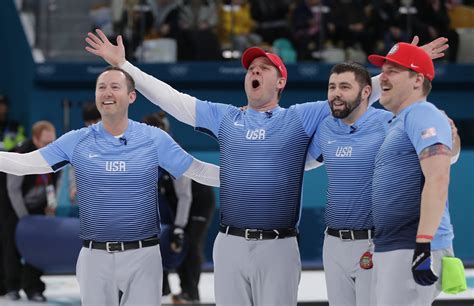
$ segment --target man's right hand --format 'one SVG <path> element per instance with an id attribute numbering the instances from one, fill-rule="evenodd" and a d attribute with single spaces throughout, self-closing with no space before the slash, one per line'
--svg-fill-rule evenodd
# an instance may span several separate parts
<path id="1" fill-rule="evenodd" d="M 125 54 L 125 50 L 122 39 L 121 35 L 117 35 L 117 45 L 113 45 L 108 39 L 104 33 L 100 29 L 96 29 L 96 34 L 89 32 L 87 37 L 85 39 L 89 46 L 86 46 L 85 49 L 92 54 L 97 55 L 101 57 L 112 66 L 119 66 L 126 62 Z"/>

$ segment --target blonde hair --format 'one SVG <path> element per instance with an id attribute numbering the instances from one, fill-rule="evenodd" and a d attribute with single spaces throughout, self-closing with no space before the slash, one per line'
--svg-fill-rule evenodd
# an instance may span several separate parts
<path id="1" fill-rule="evenodd" d="M 53 124 L 48 121 L 43 120 L 35 123 L 32 128 L 32 137 L 39 139 L 41 135 L 44 130 L 53 131 L 55 131 Z"/>

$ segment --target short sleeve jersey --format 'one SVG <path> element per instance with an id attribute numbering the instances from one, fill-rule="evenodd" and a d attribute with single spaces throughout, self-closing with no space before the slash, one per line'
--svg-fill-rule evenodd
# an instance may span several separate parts
<path id="1" fill-rule="evenodd" d="M 301 196 L 304 167 L 309 143 L 320 122 L 331 113 L 326 100 L 294 105 L 287 109 L 278 107 L 266 112 L 259 112 L 251 109 L 243 110 L 233 106 L 196 100 L 196 128 L 216 138 L 220 148 L 220 219 L 222 224 L 240 228 L 272 229 L 297 227 L 301 212 Z"/>
<path id="2" fill-rule="evenodd" d="M 431 103 L 425 101 L 421 101 L 411 105 L 404 109 L 392 120 L 386 137 L 376 157 L 372 190 L 374 224 L 376 229 L 375 241 L 375 250 L 380 252 L 401 249 L 412 249 L 415 245 L 415 240 L 420 214 L 421 194 L 424 183 L 424 179 L 419 160 L 419 154 L 426 148 L 435 144 L 443 144 L 451 148 L 452 144 L 451 130 L 447 117 Z"/>
<path id="3" fill-rule="evenodd" d="M 165 132 L 160 129 L 130 120 L 127 129 L 121 138 L 114 137 L 105 130 L 101 122 L 86 128 L 69 132 L 39 151 L 55 171 L 68 163 L 74 167 L 77 185 L 77 199 L 79 207 L 80 223 L 80 238 L 88 240 L 101 241 L 135 241 L 159 235 L 160 231 L 157 202 L 158 196 L 157 186 L 158 178 L 158 168 L 162 167 L 175 177 L 179 177 L 188 169 L 192 162 L 192 157 L 188 154 Z"/>
<path id="4" fill-rule="evenodd" d="M 327 226 L 334 229 L 345 229 L 360 230 L 373 228 L 371 201 L 372 181 L 375 161 L 375 157 L 385 137 L 389 120 L 393 117 L 392 113 L 370 107 L 353 125 L 346 125 L 342 120 L 330 116 L 326 118 L 320 126 L 310 148 L 310 154 L 316 160 L 321 153 L 322 155 L 328 178 L 327 203 L 325 214 L 325 221 Z"/>

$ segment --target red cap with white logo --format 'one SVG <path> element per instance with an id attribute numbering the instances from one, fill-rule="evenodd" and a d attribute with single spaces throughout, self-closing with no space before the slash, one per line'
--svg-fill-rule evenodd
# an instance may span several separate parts
<path id="1" fill-rule="evenodd" d="M 409 69 L 417 72 L 422 74 L 431 81 L 435 78 L 435 72 L 433 62 L 429 55 L 421 48 L 411 44 L 405 43 L 398 43 L 393 46 L 386 56 L 374 55 L 368 56 L 369 62 L 376 66 L 381 67 L 385 61 L 389 61 L 400 65 Z"/>
<path id="2" fill-rule="evenodd" d="M 248 68 L 254 59 L 258 57 L 267 57 L 280 72 L 283 78 L 287 79 L 287 70 L 282 60 L 278 55 L 268 52 L 267 52 L 260 48 L 256 47 L 251 47 L 246 50 L 243 54 L 241 60 L 242 64 L 245 69 L 249 69 Z"/>

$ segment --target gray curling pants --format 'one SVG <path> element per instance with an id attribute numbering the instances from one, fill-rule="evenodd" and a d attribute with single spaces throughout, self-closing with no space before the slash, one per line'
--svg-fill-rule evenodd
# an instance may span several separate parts
<path id="1" fill-rule="evenodd" d="M 80 252 L 76 267 L 76 274 L 79 285 L 82 305 L 87 306 L 107 305 L 108 306 L 119 305 L 119 290 L 123 292 L 120 305 L 161 305 L 162 283 L 162 266 L 161 255 L 159 245 L 139 249 L 129 250 L 121 252 L 109 253 L 104 250 L 91 249 L 83 247 Z"/>
<path id="2" fill-rule="evenodd" d="M 434 272 L 438 275 L 439 279 L 436 283 L 430 286 L 421 286 L 415 283 L 411 270 L 411 266 L 414 250 L 408 249 L 383 252 L 376 252 L 374 255 L 373 289 L 375 293 L 375 304 L 378 306 L 400 305 L 409 306 L 430 306 L 441 291 L 441 286 L 442 256 L 453 256 L 453 251 L 451 247 L 446 249 L 432 251 L 432 263 Z"/>
<path id="3" fill-rule="evenodd" d="M 301 260 L 296 237 L 272 240 L 248 241 L 241 237 L 219 233 L 216 238 L 213 249 L 214 271 L 214 282 L 216 306 L 232 305 L 245 306 L 279 306 L 293 306 L 297 304 L 297 295 L 301 272 Z"/>
<path id="4" fill-rule="evenodd" d="M 340 238 L 332 236 L 326 234 L 323 247 L 323 261 L 329 304 L 331 306 L 351 306 L 355 305 L 366 306 L 370 305 L 372 291 L 371 288 L 372 269 L 367 270 L 360 267 L 360 258 L 369 248 L 369 240 L 341 240 Z M 373 253 L 373 244 L 369 249 Z"/>

